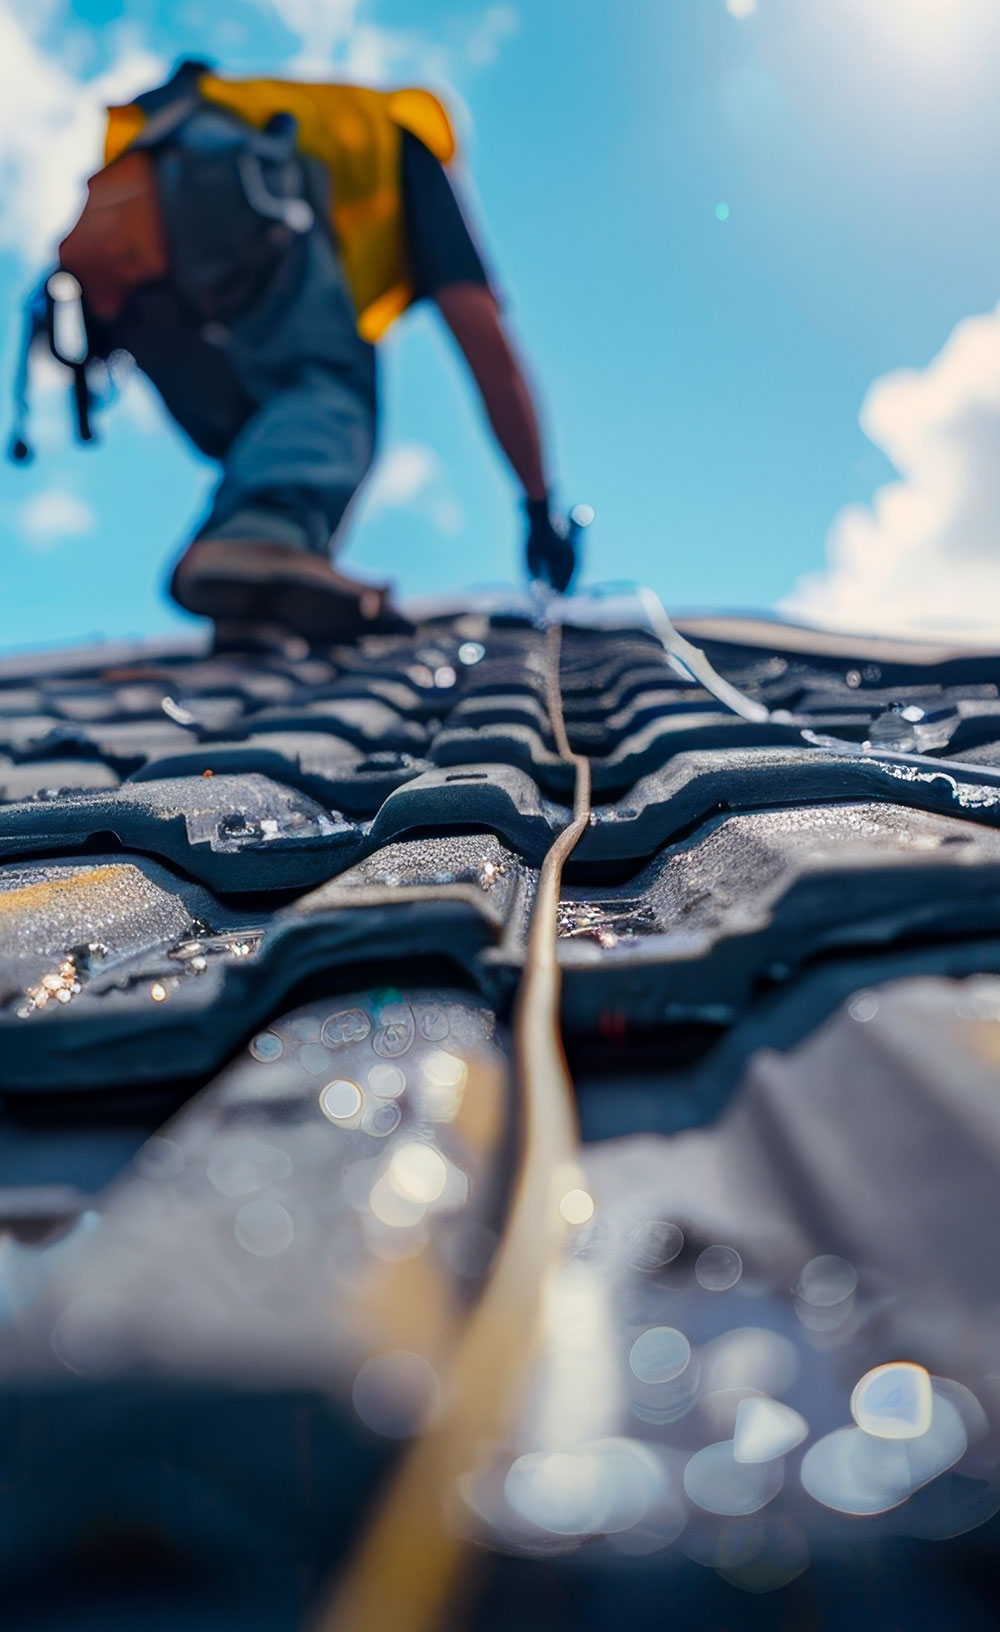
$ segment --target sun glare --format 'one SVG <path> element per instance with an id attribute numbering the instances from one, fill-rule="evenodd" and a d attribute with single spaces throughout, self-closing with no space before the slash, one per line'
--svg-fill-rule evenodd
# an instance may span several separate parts
<path id="1" fill-rule="evenodd" d="M 972 0 L 862 0 L 861 8 L 874 26 L 907 44 L 923 47 L 929 44 L 939 47 L 962 43 L 968 33 L 968 23 L 977 7 Z"/>
<path id="2" fill-rule="evenodd" d="M 824 12 L 856 59 L 861 55 L 871 67 L 876 65 L 889 77 L 921 85 L 930 74 L 936 82 L 939 92 L 947 86 L 951 92 L 981 81 L 994 57 L 1000 31 L 1000 9 L 995 0 L 829 0 Z"/>

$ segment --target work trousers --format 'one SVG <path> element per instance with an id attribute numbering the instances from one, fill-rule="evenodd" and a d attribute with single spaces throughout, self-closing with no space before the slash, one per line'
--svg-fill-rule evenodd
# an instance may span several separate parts
<path id="1" fill-rule="evenodd" d="M 372 464 L 376 445 L 376 374 L 374 349 L 359 338 L 353 304 L 335 247 L 325 229 L 317 227 L 288 247 L 265 292 L 229 323 L 197 323 L 167 283 L 140 290 L 115 328 L 104 337 L 105 349 L 128 350 L 158 389 L 169 412 L 200 449 L 222 464 L 222 477 L 198 536 L 264 541 L 325 554 L 351 500 Z"/>
<path id="2" fill-rule="evenodd" d="M 218 337 L 222 352 L 255 409 L 233 437 L 223 457 L 223 475 L 199 536 L 262 540 L 325 554 L 372 462 L 376 445 L 376 386 L 374 349 L 359 338 L 353 306 L 335 248 L 326 233 L 316 228 L 293 247 L 264 298 Z"/>

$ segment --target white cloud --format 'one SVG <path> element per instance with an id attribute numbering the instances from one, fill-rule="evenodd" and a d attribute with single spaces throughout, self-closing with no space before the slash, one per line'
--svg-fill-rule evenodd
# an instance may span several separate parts
<path id="1" fill-rule="evenodd" d="M 479 70 L 495 63 L 503 42 L 517 32 L 520 25 L 518 13 L 510 4 L 489 4 L 479 16 L 434 31 L 421 27 L 401 27 L 377 23 L 368 16 L 373 0 L 254 0 L 257 5 L 274 13 L 297 42 L 295 54 L 283 65 L 286 70 L 301 76 L 335 73 L 349 80 L 381 85 L 407 77 L 433 86 L 453 88 L 463 66 Z"/>
<path id="2" fill-rule="evenodd" d="M 135 368 L 128 375 L 121 387 L 118 403 L 137 430 L 146 435 L 163 430 L 170 423 L 160 398 L 151 383 Z"/>
<path id="3" fill-rule="evenodd" d="M 898 371 L 875 382 L 862 407 L 860 423 L 867 436 L 890 457 L 901 478 L 877 490 L 870 507 L 852 504 L 836 518 L 828 538 L 826 569 L 801 579 L 780 610 L 826 627 L 901 634 L 953 633 L 983 639 L 1000 639 L 1000 307 L 995 312 L 961 321 L 927 369 Z"/>
<path id="4" fill-rule="evenodd" d="M 47 260 L 83 205 L 85 179 L 100 166 L 106 105 L 127 99 L 165 77 L 169 65 L 145 46 L 135 31 L 119 31 L 111 63 L 98 74 L 85 72 L 87 36 L 81 29 L 67 27 L 65 0 L 37 0 L 30 6 L 15 0 L 0 0 L 0 187 L 4 205 L 0 220 L 0 247 L 14 249 L 30 267 Z M 464 69 L 479 69 L 494 63 L 502 45 L 519 27 L 518 13 L 510 4 L 491 4 L 472 20 L 453 23 L 442 32 L 377 24 L 368 17 L 373 0 L 255 0 L 258 7 L 274 12 L 296 40 L 295 54 L 282 66 L 295 74 L 331 74 L 378 84 L 407 77 L 451 90 Z"/>
<path id="5" fill-rule="evenodd" d="M 734 17 L 739 20 L 743 20 L 751 16 L 756 11 L 757 0 L 726 0 L 726 10 Z"/>
<path id="6" fill-rule="evenodd" d="M 489 67 L 496 61 L 503 42 L 517 34 L 520 27 L 520 18 L 514 7 L 508 4 L 497 4 L 489 6 L 479 21 L 475 24 L 466 41 L 466 56 L 472 65 L 478 67 Z"/>
<path id="7" fill-rule="evenodd" d="M 298 54 L 292 66 L 304 72 L 319 65 L 332 63 L 341 56 L 356 30 L 356 20 L 361 0 L 257 0 L 263 8 L 273 11 L 288 31 L 299 43 Z"/>
<path id="8" fill-rule="evenodd" d="M 261 8 L 273 12 L 296 41 L 296 52 L 283 66 L 283 70 L 302 77 L 329 75 L 333 71 L 344 79 L 380 85 L 417 66 L 426 70 L 425 48 L 429 45 L 422 31 L 378 25 L 359 15 L 367 6 L 368 0 L 255 0 Z"/>
<path id="9" fill-rule="evenodd" d="M 431 519 L 436 529 L 443 534 L 450 536 L 456 536 L 462 532 L 465 522 L 465 515 L 458 501 L 452 496 L 444 495 L 434 501 L 431 511 Z"/>
<path id="10" fill-rule="evenodd" d="M 402 443 L 392 448 L 381 457 L 367 489 L 367 504 L 372 515 L 410 505 L 439 479 L 441 470 L 440 462 L 435 452 L 422 444 Z"/>
<path id="11" fill-rule="evenodd" d="M 164 62 L 130 37 L 122 36 L 110 66 L 99 74 L 81 80 L 74 67 L 78 38 L 60 27 L 50 31 L 54 6 L 34 8 L 0 0 L 0 185 L 4 205 L 0 218 L 0 246 L 13 249 L 31 267 L 52 256 L 59 237 L 72 223 L 83 202 L 85 178 L 100 166 L 105 106 L 123 100 L 164 77 Z M 45 42 L 51 32 L 58 36 L 58 46 L 48 49 Z"/>
<path id="12" fill-rule="evenodd" d="M 23 536 L 34 548 L 44 548 L 66 538 L 83 536 L 94 531 L 97 520 L 95 513 L 89 505 L 71 492 L 63 489 L 51 489 L 34 494 L 18 506 L 17 523 Z"/>
<path id="13" fill-rule="evenodd" d="M 390 511 L 404 509 L 427 518 L 438 531 L 452 535 L 459 533 L 464 525 L 464 512 L 448 488 L 443 466 L 436 452 L 426 445 L 417 443 L 400 443 L 388 450 L 380 459 L 365 492 L 363 501 L 367 519 L 374 520 Z"/>

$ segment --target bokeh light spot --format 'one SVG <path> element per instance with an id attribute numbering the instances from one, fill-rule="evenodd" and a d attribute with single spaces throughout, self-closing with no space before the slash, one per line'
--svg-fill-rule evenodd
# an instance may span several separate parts
<path id="1" fill-rule="evenodd" d="M 742 1259 L 735 1249 L 720 1244 L 705 1248 L 696 1261 L 695 1272 L 699 1285 L 707 1291 L 722 1292 L 730 1289 L 738 1283 L 742 1274 Z"/>
<path id="2" fill-rule="evenodd" d="M 850 1405 L 851 1413 L 859 1427 L 868 1433 L 882 1439 L 912 1439 L 922 1436 L 930 1429 L 933 1407 L 931 1379 L 925 1368 L 911 1362 L 892 1362 L 875 1368 L 862 1377 L 852 1393 Z"/>
<path id="3" fill-rule="evenodd" d="M 656 1384 L 670 1381 L 681 1375 L 688 1365 L 691 1357 L 690 1343 L 683 1333 L 672 1327 L 653 1327 L 640 1335 L 632 1346 L 629 1362 L 631 1370 L 638 1380 L 645 1383 Z"/>
<path id="4" fill-rule="evenodd" d="M 592 1196 L 584 1189 L 576 1188 L 566 1193 L 560 1201 L 559 1208 L 561 1215 L 566 1222 L 572 1225 L 581 1225 L 586 1223 L 594 1216 L 595 1206 Z"/>
<path id="5" fill-rule="evenodd" d="M 326 1084 L 319 1097 L 320 1108 L 328 1119 L 335 1122 L 346 1122 L 358 1115 L 363 1105 L 363 1094 L 357 1084 L 348 1079 L 339 1079 Z"/>

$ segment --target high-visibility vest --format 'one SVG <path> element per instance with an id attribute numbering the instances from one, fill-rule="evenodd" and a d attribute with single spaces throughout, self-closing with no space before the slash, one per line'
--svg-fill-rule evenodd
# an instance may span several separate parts
<path id="1" fill-rule="evenodd" d="M 357 311 L 359 332 L 366 341 L 377 342 L 414 299 L 406 236 L 401 174 L 401 132 L 412 132 L 444 165 L 451 161 L 456 151 L 455 131 L 443 103 L 430 92 L 419 89 L 380 91 L 352 85 L 312 84 L 269 79 L 227 80 L 206 71 L 196 82 L 202 98 L 233 112 L 257 128 L 263 128 L 275 114 L 289 113 L 297 120 L 300 149 L 327 165 L 332 178 L 332 224 Z M 109 108 L 104 162 L 117 159 L 142 132 L 147 114 L 135 103 Z"/>

